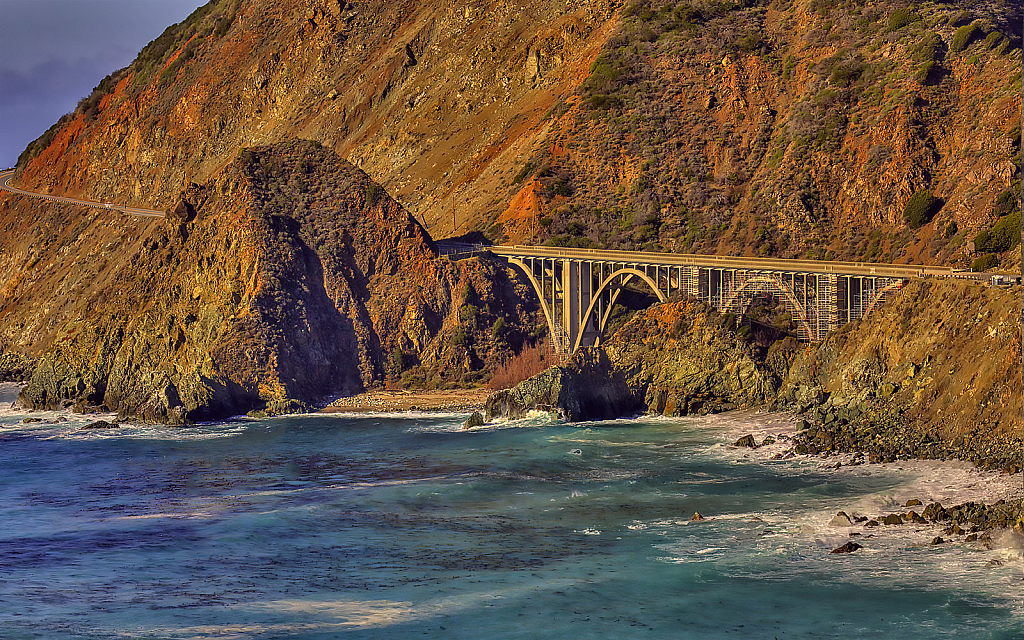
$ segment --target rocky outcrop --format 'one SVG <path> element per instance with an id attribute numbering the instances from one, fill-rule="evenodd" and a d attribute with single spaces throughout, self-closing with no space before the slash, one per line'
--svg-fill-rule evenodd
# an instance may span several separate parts
<path id="1" fill-rule="evenodd" d="M 26 407 L 74 406 L 83 411 L 94 405 L 130 417 L 173 423 L 215 418 L 255 410 L 277 413 L 367 388 L 416 365 L 421 358 L 446 367 L 441 379 L 456 381 L 512 348 L 532 327 L 514 282 L 502 269 L 473 260 L 454 264 L 435 255 L 430 238 L 415 220 L 362 172 L 315 142 L 293 141 L 246 151 L 207 184 L 189 187 L 161 227 L 154 227 L 98 286 L 90 314 L 64 321 L 21 395 Z M 488 323 L 500 317 L 505 330 L 497 337 Z M 472 301 L 488 310 L 465 318 Z"/>
<path id="2" fill-rule="evenodd" d="M 608 385 L 632 400 L 623 404 L 656 414 L 689 415 L 753 406 L 800 413 L 806 428 L 795 441 L 799 453 L 855 453 L 877 462 L 905 458 L 953 458 L 971 461 L 982 467 L 1021 471 L 1022 392 L 1020 313 L 1020 287 L 996 288 L 963 281 L 926 279 L 911 282 L 876 312 L 833 333 L 820 345 L 799 345 L 787 338 L 765 347 L 752 340 L 749 332 L 735 330 L 732 319 L 695 302 L 670 302 L 639 312 L 598 349 L 591 349 L 515 388 L 494 396 L 496 405 L 516 407 L 514 411 L 495 410 L 496 414 L 516 416 L 531 408 L 561 410 L 569 420 L 580 411 L 567 409 L 566 400 L 604 387 L 590 380 L 577 391 L 567 381 L 582 373 L 602 372 Z"/>
<path id="3" fill-rule="evenodd" d="M 35 362 L 23 354 L 14 351 L 6 350 L 0 344 L 0 382 L 18 382 L 27 381 L 31 376 L 35 366 Z"/>
<path id="4" fill-rule="evenodd" d="M 811 453 L 859 452 L 874 460 L 888 461 L 903 457 L 967 459 L 982 466 L 1020 471 L 1021 465 L 1022 386 L 1020 316 L 1020 287 L 994 288 L 953 280 L 917 280 L 872 314 L 833 333 L 820 346 L 806 351 L 796 360 L 772 407 L 797 410 L 812 424 L 798 447 Z"/>
<path id="5" fill-rule="evenodd" d="M 585 349 L 578 352 L 566 365 L 551 368 L 507 390 L 496 392 L 487 399 L 485 419 L 517 419 L 537 410 L 556 413 L 568 421 L 600 420 L 630 414 L 642 408 L 636 396 L 631 390 L 622 372 L 613 367 L 607 355 L 599 349 Z"/>
<path id="6" fill-rule="evenodd" d="M 496 416 L 517 418 L 534 409 L 556 411 L 570 421 L 617 417 L 637 411 L 667 415 L 698 415 L 761 405 L 771 399 L 779 382 L 764 362 L 782 357 L 777 349 L 767 358 L 760 356 L 730 328 L 731 319 L 709 311 L 701 302 L 681 301 L 661 305 L 635 315 L 601 347 L 581 349 L 564 364 L 550 369 L 510 389 L 493 394 L 488 402 L 488 420 Z"/>

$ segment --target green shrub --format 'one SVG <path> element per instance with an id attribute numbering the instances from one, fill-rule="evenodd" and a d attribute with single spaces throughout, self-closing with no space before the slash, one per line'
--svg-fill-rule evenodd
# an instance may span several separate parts
<path id="1" fill-rule="evenodd" d="M 1003 217 L 989 230 L 980 232 L 975 239 L 975 250 L 979 252 L 986 252 L 999 253 L 1007 251 L 1015 247 L 1020 243 L 1021 221 L 1021 213 L 1019 209 L 1010 214 Z"/>
<path id="2" fill-rule="evenodd" d="M 1003 38 L 1003 34 L 998 31 L 993 31 L 987 35 L 984 41 L 985 47 L 988 49 L 992 49 L 999 45 Z"/>
<path id="3" fill-rule="evenodd" d="M 980 257 L 973 261 L 971 265 L 971 271 L 978 272 L 982 272 L 999 265 L 999 260 L 997 256 L 993 254 L 987 254 Z"/>
<path id="4" fill-rule="evenodd" d="M 942 205 L 942 201 L 934 196 L 930 190 L 919 190 L 910 197 L 906 203 L 904 209 L 904 217 L 911 228 L 917 229 L 930 222 L 934 215 Z"/>
<path id="5" fill-rule="evenodd" d="M 950 221 L 947 225 L 944 231 L 944 238 L 949 239 L 953 237 L 958 231 L 958 224 L 954 221 Z"/>
<path id="6" fill-rule="evenodd" d="M 479 309 L 474 305 L 468 304 L 460 308 L 459 315 L 460 321 L 472 324 L 475 324 Z"/>
<path id="7" fill-rule="evenodd" d="M 385 194 L 384 188 L 380 185 L 374 182 L 370 182 L 364 189 L 365 203 L 366 201 L 367 206 L 372 206 L 377 204 L 379 200 L 381 200 Z"/>
<path id="8" fill-rule="evenodd" d="M 896 31 L 917 21 L 921 20 L 921 17 L 915 13 L 909 8 L 899 8 L 890 13 L 888 23 L 888 32 Z"/>
<path id="9" fill-rule="evenodd" d="M 515 176 L 513 180 L 513 184 L 518 184 L 522 182 L 525 178 L 533 174 L 536 167 L 535 163 L 531 160 L 532 161 L 527 162 L 521 171 Z"/>
<path id="10" fill-rule="evenodd" d="M 971 24 L 962 26 L 955 32 L 954 37 L 950 46 L 950 52 L 955 54 L 960 52 L 970 45 L 973 40 L 980 34 L 981 30 L 977 24 L 971 23 Z"/>
<path id="11" fill-rule="evenodd" d="M 504 336 L 507 330 L 507 323 L 503 317 L 499 317 L 492 326 L 491 331 L 491 336 L 495 339 L 500 338 Z"/>
<path id="12" fill-rule="evenodd" d="M 935 62 L 941 58 L 942 40 L 940 36 L 933 32 L 927 32 L 916 45 L 910 48 L 910 52 L 913 60 L 919 63 Z"/>

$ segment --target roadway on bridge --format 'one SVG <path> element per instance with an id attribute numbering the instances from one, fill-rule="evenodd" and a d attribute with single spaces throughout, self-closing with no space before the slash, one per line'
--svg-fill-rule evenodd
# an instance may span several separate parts
<path id="1" fill-rule="evenodd" d="M 503 257 L 548 258 L 657 266 L 693 266 L 741 270 L 753 270 L 844 275 L 853 276 L 902 278 L 906 279 L 926 276 L 956 277 L 985 280 L 992 274 L 975 274 L 950 267 L 826 261 L 726 256 L 581 249 L 526 246 L 490 246 L 481 248 Z"/>
<path id="2" fill-rule="evenodd" d="M 15 173 L 12 169 L 0 172 L 0 189 L 14 194 L 57 202 L 115 211 L 138 217 L 151 217 L 162 218 L 166 216 L 165 212 L 161 211 L 123 206 L 111 203 L 103 203 L 51 195 L 27 191 L 10 185 L 9 183 Z"/>

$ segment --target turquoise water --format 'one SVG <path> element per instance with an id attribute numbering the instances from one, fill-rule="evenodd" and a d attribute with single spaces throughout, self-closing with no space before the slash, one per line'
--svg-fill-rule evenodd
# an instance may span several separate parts
<path id="1" fill-rule="evenodd" d="M 1024 638 L 1024 565 L 1014 539 L 1004 540 L 992 550 L 970 545 L 929 546 L 935 528 L 885 528 L 857 538 L 866 548 L 849 556 L 828 553 L 860 529 L 830 528 L 826 522 L 840 507 L 873 515 L 900 500 L 951 491 L 962 475 L 984 492 L 1004 481 L 945 466 L 828 468 L 813 459 L 780 460 L 724 445 L 742 429 L 783 429 L 752 415 L 701 419 L 644 419 L 572 426 L 535 419 L 472 432 L 458 430 L 464 415 L 296 416 L 181 428 L 125 427 L 109 431 L 81 431 L 83 420 L 23 425 L 19 413 L 0 418 L 0 638 L 853 638 Z M 707 520 L 690 522 L 696 510 Z"/>

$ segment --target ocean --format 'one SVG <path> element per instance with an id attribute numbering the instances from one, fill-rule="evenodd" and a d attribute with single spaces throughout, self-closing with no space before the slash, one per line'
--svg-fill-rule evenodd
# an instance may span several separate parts
<path id="1" fill-rule="evenodd" d="M 185 428 L 132 425 L 106 430 L 82 430 L 92 418 L 54 412 L 25 413 L 10 406 L 12 386 L 0 391 L 0 639 L 166 638 L 170 639 L 495 638 L 702 638 L 1024 638 L 1024 556 L 1019 537 L 999 533 L 991 543 L 929 544 L 941 529 L 933 525 L 830 527 L 835 511 L 875 516 L 903 510 L 906 499 L 951 503 L 1021 495 L 1020 477 L 979 472 L 962 463 L 920 462 L 835 467 L 836 460 L 783 455 L 794 421 L 792 416 L 743 412 L 698 418 L 649 418 L 566 425 L 544 414 L 466 432 L 461 414 L 316 415 L 234 420 Z M 730 445 L 744 433 L 781 438 L 779 443 L 751 451 Z M 829 553 L 850 539 L 864 546 L 853 554 Z"/>

